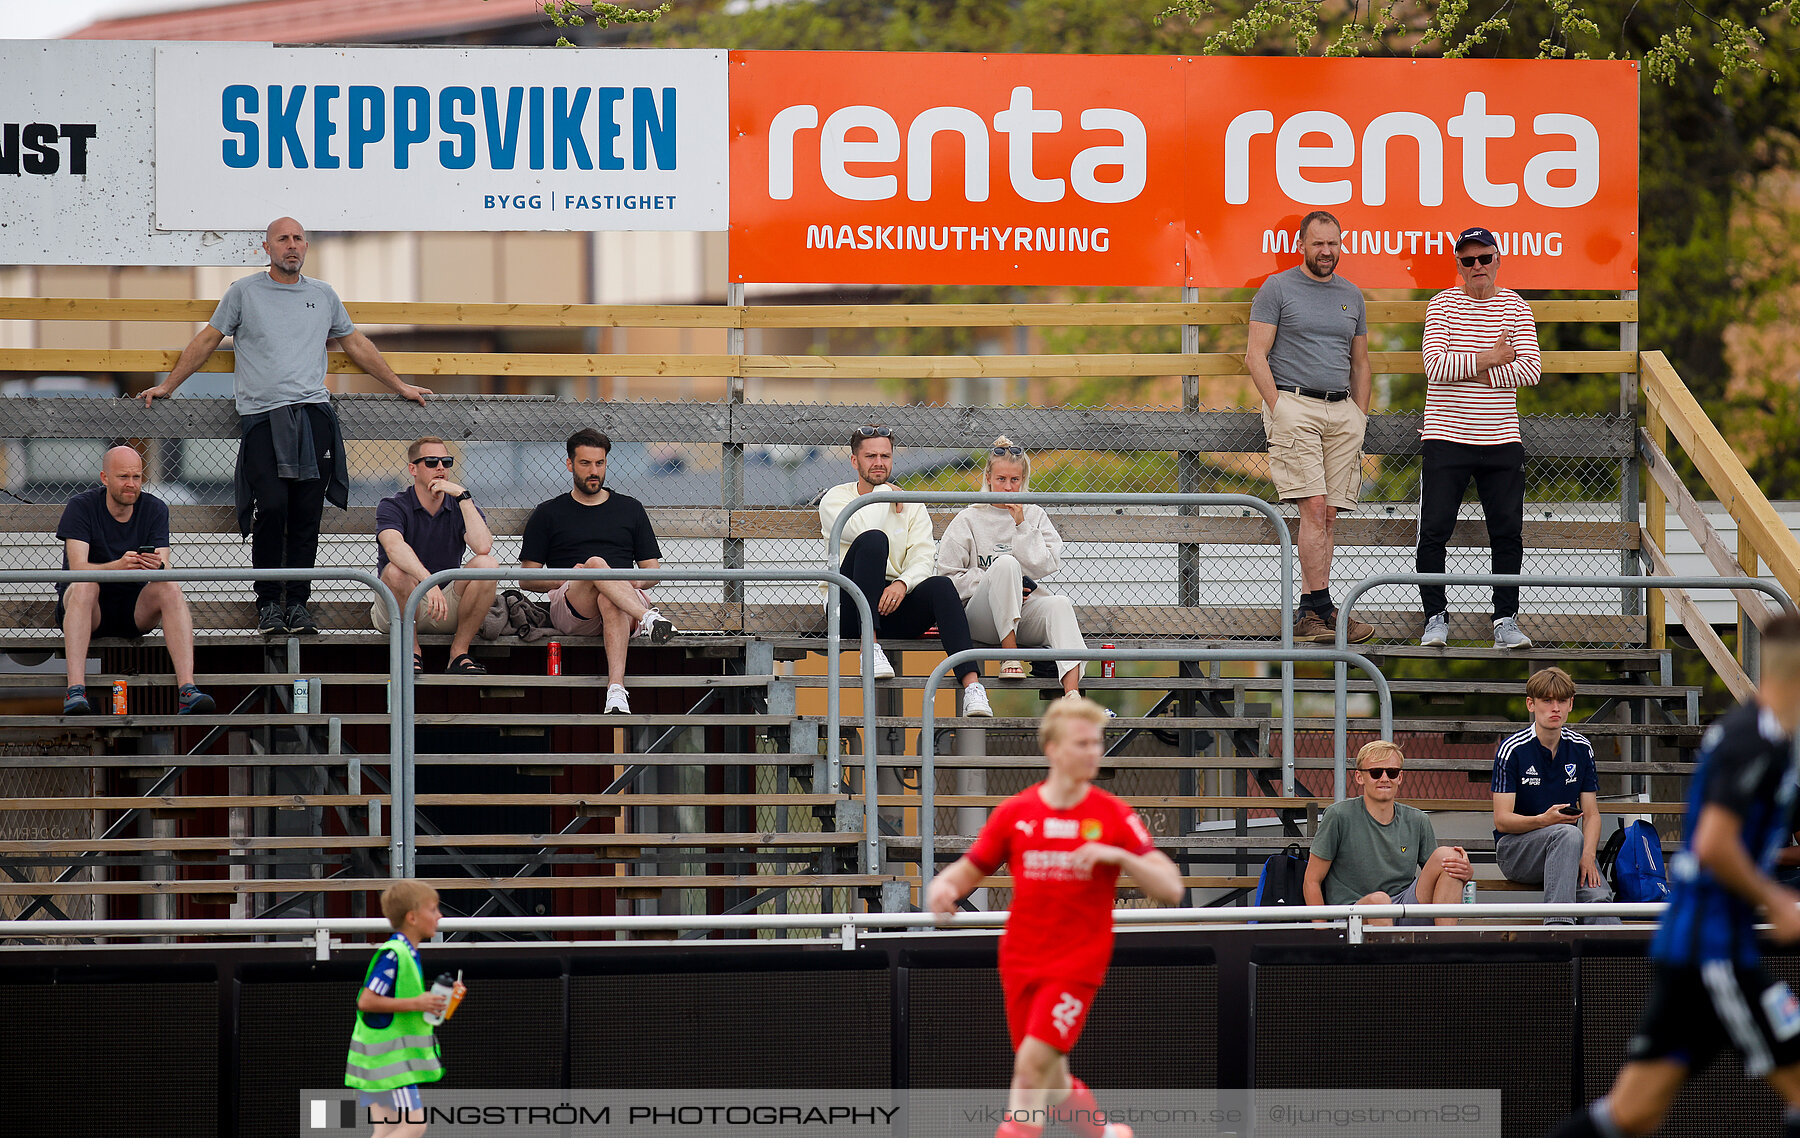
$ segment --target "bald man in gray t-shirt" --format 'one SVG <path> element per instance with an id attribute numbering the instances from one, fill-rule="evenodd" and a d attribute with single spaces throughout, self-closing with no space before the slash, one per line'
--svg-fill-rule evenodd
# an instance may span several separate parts
<path id="1" fill-rule="evenodd" d="M 1262 401 L 1271 475 L 1281 500 L 1297 502 L 1299 517 L 1297 544 L 1304 590 L 1294 624 L 1295 641 L 1334 642 L 1338 614 L 1329 594 L 1335 520 L 1339 511 L 1356 508 L 1362 476 L 1362 447 L 1372 389 L 1365 308 L 1360 289 L 1336 275 L 1342 229 L 1332 215 L 1319 210 L 1305 217 L 1300 230 L 1303 264 L 1268 277 L 1251 304 L 1246 365 Z M 1353 619 L 1348 622 L 1348 642 L 1360 644 L 1373 636 L 1373 627 Z"/>
<path id="2" fill-rule="evenodd" d="M 279 218 L 268 227 L 262 247 L 271 259 L 267 271 L 233 282 L 209 323 L 189 343 L 164 381 L 142 393 L 146 408 L 157 398 L 167 398 L 206 361 L 227 335 L 234 336 L 234 396 L 240 419 L 240 516 L 252 502 L 252 565 L 257 568 L 313 568 L 320 521 L 332 473 L 342 462 L 342 438 L 324 381 L 329 343 L 335 340 L 355 364 L 400 396 L 424 406 L 427 389 L 401 381 L 367 337 L 357 331 L 333 288 L 301 274 L 309 244 L 305 229 L 292 218 Z M 257 581 L 258 630 L 267 635 L 318 631 L 305 605 L 311 592 L 307 582 Z"/>

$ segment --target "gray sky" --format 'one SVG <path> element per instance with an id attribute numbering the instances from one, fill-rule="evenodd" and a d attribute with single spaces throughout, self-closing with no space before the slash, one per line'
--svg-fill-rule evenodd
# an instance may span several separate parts
<path id="1" fill-rule="evenodd" d="M 163 11 L 207 7 L 239 0 L 0 0 L 0 36 L 10 39 L 36 39 L 61 37 L 99 19 Z"/>

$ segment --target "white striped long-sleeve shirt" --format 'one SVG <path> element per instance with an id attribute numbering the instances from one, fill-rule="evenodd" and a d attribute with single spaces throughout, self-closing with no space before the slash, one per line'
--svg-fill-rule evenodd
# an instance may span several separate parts
<path id="1" fill-rule="evenodd" d="M 1478 300 L 1456 288 L 1440 292 L 1429 302 L 1423 339 L 1423 354 L 1428 383 L 1422 437 L 1474 445 L 1495 445 L 1520 442 L 1516 388 L 1537 384 L 1541 376 L 1541 358 L 1535 323 L 1528 303 L 1513 290 L 1501 289 L 1489 298 Z M 1477 353 L 1492 348 L 1502 331 L 1510 331 L 1515 360 L 1479 373 L 1476 362 Z"/>

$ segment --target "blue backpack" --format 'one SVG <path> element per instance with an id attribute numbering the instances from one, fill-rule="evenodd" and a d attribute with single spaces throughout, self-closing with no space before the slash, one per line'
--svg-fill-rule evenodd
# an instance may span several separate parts
<path id="1" fill-rule="evenodd" d="M 1597 860 L 1603 874 L 1612 886 L 1617 901 L 1633 903 L 1667 901 L 1670 892 L 1659 833 L 1651 823 L 1640 819 L 1627 826 L 1623 824 L 1611 835 Z"/>
<path id="2" fill-rule="evenodd" d="M 1262 869 L 1253 902 L 1257 906 L 1299 906 L 1305 904 L 1303 886 L 1306 867 L 1310 855 L 1297 844 L 1289 844 L 1284 850 L 1267 859 Z"/>

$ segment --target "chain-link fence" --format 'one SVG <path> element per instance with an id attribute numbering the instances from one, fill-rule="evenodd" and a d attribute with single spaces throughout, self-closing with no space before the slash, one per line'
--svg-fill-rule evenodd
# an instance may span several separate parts
<path id="1" fill-rule="evenodd" d="M 351 513 L 327 509 L 319 565 L 368 567 L 375 559 L 372 507 L 406 483 L 404 448 L 416 431 L 450 438 L 455 480 L 469 487 L 491 518 L 500 563 L 517 564 L 523 522 L 531 507 L 570 489 L 563 439 L 578 426 L 598 426 L 612 435 L 607 485 L 642 500 L 664 530 L 660 541 L 665 567 L 719 565 L 736 537 L 746 566 L 819 565 L 824 545 L 811 507 L 826 488 L 854 477 L 844 442 L 853 424 L 879 420 L 896 431 L 896 483 L 908 490 L 976 491 L 990 439 L 1002 432 L 1031 452 L 1031 488 L 1042 491 L 1247 493 L 1274 498 L 1258 416 L 1237 408 L 1184 412 L 1131 407 L 1067 408 L 571 402 L 539 397 L 446 397 L 422 411 L 394 399 L 340 398 L 346 428 Z M 130 441 L 146 455 L 147 489 L 176 507 L 177 563 L 194 567 L 247 567 L 250 553 L 229 515 L 238 444 L 228 402 L 182 398 L 156 409 L 193 410 L 183 432 L 125 400 L 84 400 L 79 415 L 67 400 L 0 399 L 3 477 L 12 523 L 0 537 L 0 567 L 57 567 L 56 514 L 70 496 L 97 483 L 103 452 L 116 441 Z M 1184 541 L 1160 541 L 1140 523 L 1129 538 L 1116 535 L 1128 511 L 1066 506 L 1051 514 L 1088 516 L 1070 528 L 1061 570 L 1045 584 L 1084 606 L 1172 606 L 1182 603 L 1182 566 L 1189 572 L 1189 602 L 1227 612 L 1271 611 L 1278 602 L 1276 545 L 1250 535 L 1241 511 L 1199 508 Z M 1621 523 L 1630 427 L 1614 417 L 1527 417 L 1525 573 L 1618 573 L 1622 542 L 1593 540 L 1593 523 Z M 1360 510 L 1341 521 L 1334 580 L 1411 570 L 1419 484 L 1416 414 L 1372 416 Z M 1527 590 L 1527 628 L 1541 640 L 1595 643 L 1594 615 L 1619 614 L 1626 600 L 1590 590 Z M 816 604 L 811 586 L 751 586 L 745 600 L 753 605 Z M 242 588 L 189 589 L 202 625 L 209 602 L 247 616 Z M 1417 611 L 1417 590 L 1393 587 L 1369 596 L 1367 608 Z M 717 584 L 665 585 L 656 594 L 669 601 L 718 601 Z M 1447 571 L 1488 571 L 1486 547 L 1452 546 Z M 1487 612 L 1486 589 L 1451 589 L 1452 610 Z M 362 602 L 356 591 L 329 585 L 314 590 L 319 601 Z M 61 412 L 49 431 L 30 418 L 51 403 Z M 95 438 L 61 437 L 88 421 Z M 1463 518 L 1481 517 L 1471 493 Z M 47 607 L 28 609 L 47 629 Z M 42 589 L 13 599 L 49 599 Z"/>

